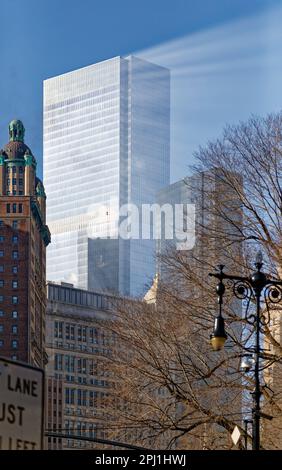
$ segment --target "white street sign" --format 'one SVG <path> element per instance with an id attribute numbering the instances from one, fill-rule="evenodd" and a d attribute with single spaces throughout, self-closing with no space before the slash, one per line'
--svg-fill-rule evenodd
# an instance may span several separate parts
<path id="1" fill-rule="evenodd" d="M 232 440 L 235 445 L 237 445 L 238 442 L 241 436 L 241 433 L 238 427 L 236 425 L 231 435 Z"/>
<path id="2" fill-rule="evenodd" d="M 9 450 L 37 450 L 42 448 L 43 428 L 43 404 L 44 382 L 44 374 L 41 369 L 37 369 L 27 365 L 0 358 L 0 449 Z"/>

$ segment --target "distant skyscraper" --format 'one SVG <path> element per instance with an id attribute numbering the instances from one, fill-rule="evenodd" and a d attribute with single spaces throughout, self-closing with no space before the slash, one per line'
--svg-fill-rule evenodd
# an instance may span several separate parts
<path id="1" fill-rule="evenodd" d="M 125 240 L 118 237 L 118 225 L 121 220 L 118 208 L 130 202 L 137 205 L 154 203 L 157 191 L 169 183 L 170 148 L 170 74 L 167 69 L 131 56 L 126 58 L 118 57 L 46 80 L 44 84 L 44 176 L 48 198 L 47 217 L 52 233 L 52 244 L 47 254 L 47 279 L 54 281 L 69 281 L 82 288 L 116 292 L 126 295 L 138 296 L 145 292 L 145 285 L 150 283 L 155 273 L 155 240 Z"/>
<path id="2" fill-rule="evenodd" d="M 21 121 L 15 120 L 9 124 L 9 134 L 10 140 L 0 152 L 0 355 L 17 360 L 23 361 L 41 367 L 46 363 L 45 340 L 46 280 L 45 276 L 46 254 L 46 247 L 50 241 L 49 229 L 45 224 L 45 206 L 46 198 L 43 184 L 36 175 L 36 160 L 28 146 L 24 142 L 25 129 Z"/>
<path id="3" fill-rule="evenodd" d="M 231 256 L 235 257 L 235 249 L 238 256 L 241 257 L 241 252 L 240 245 L 235 243 L 238 239 L 239 235 L 239 230 L 235 228 L 234 220 L 239 227 L 242 219 L 242 215 L 236 192 L 229 187 L 222 176 L 222 170 L 218 168 L 208 171 L 196 172 L 192 175 L 167 186 L 159 191 L 156 198 L 157 203 L 161 206 L 167 204 L 171 204 L 175 217 L 175 209 L 176 205 L 183 205 L 183 222 L 178 230 L 189 234 L 189 230 L 194 228 L 194 247 L 186 252 L 189 263 L 195 263 L 195 268 L 198 271 L 203 270 L 205 277 L 207 268 L 209 270 L 212 264 L 216 265 L 219 259 L 227 265 Z M 177 235 L 175 226 L 172 240 L 165 239 L 163 226 L 161 239 L 157 243 L 157 252 L 161 255 L 165 255 L 167 251 L 176 248 Z M 194 226 L 187 214 L 187 204 L 194 204 L 195 214 Z M 166 267 L 160 260 L 157 272 L 164 274 Z M 221 202 L 222 211 L 214 209 L 218 206 L 218 200 L 223 193 L 224 197 Z M 235 246 L 231 249 L 229 246 L 231 243 Z M 223 213 L 227 214 L 224 220 Z M 210 265 L 206 263 L 209 259 Z"/>

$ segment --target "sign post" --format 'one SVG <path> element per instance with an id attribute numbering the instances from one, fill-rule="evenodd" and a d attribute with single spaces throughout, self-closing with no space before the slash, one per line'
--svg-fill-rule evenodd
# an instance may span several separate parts
<path id="1" fill-rule="evenodd" d="M 43 370 L 21 363 L 11 361 L 4 358 L 0 358 L 0 450 L 38 450 L 42 448 L 43 441 L 44 385 L 44 374 Z"/>
<path id="2" fill-rule="evenodd" d="M 241 437 L 241 433 L 238 427 L 239 426 L 235 426 L 233 431 L 231 435 L 232 440 L 235 445 L 237 445 L 237 444 Z"/>

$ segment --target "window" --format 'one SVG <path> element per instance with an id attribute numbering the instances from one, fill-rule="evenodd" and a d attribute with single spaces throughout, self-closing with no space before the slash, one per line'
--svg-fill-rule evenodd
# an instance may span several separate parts
<path id="1" fill-rule="evenodd" d="M 4 255 L 4 251 L 2 250 L 0 250 L 0 257 L 3 257 Z"/>
<path id="2" fill-rule="evenodd" d="M 17 319 L 18 317 L 18 312 L 17 311 L 13 311 L 12 313 L 12 317 L 13 319 Z"/>
<path id="3" fill-rule="evenodd" d="M 87 423 L 83 422 L 81 423 L 82 435 L 83 436 L 87 435 L 86 434 L 86 424 Z M 83 445 L 85 448 L 86 443 L 84 441 Z"/>
<path id="4" fill-rule="evenodd" d="M 16 361 L 17 359 L 17 355 L 13 355 L 12 354 L 11 359 Z"/>
<path id="5" fill-rule="evenodd" d="M 10 191 L 8 189 L 7 193 L 8 197 L 10 195 Z M 11 212 L 9 211 L 11 210 L 7 211 L 7 212 Z M 8 205 L 10 206 L 9 203 Z"/>
<path id="6" fill-rule="evenodd" d="M 97 391 L 90 391 L 89 394 L 89 406 L 93 407 L 97 407 L 98 393 Z"/>
<path id="7" fill-rule="evenodd" d="M 0 340 L 0 347 L 3 347 L 4 345 L 4 341 L 2 340 Z"/>
<path id="8" fill-rule="evenodd" d="M 97 375 L 98 371 L 97 373 L 97 362 L 96 362 L 92 360 L 90 360 L 89 365 L 89 371 L 90 375 Z"/>
<path id="9" fill-rule="evenodd" d="M 86 329 L 84 326 L 82 329 L 82 341 L 85 342 L 86 342 Z"/>
<path id="10" fill-rule="evenodd" d="M 10 185 L 10 180 L 11 182 L 10 178 L 7 178 L 7 185 Z"/>
<path id="11" fill-rule="evenodd" d="M 15 178 L 12 179 L 12 184 L 15 185 L 17 184 L 17 179 Z"/>
<path id="12" fill-rule="evenodd" d="M 17 280 L 13 280 L 12 283 L 12 288 L 18 288 L 18 281 Z"/>
<path id="13" fill-rule="evenodd" d="M 0 310 L 0 317 L 3 317 L 4 315 L 4 311 L 2 310 Z"/>
<path id="14" fill-rule="evenodd" d="M 74 372 L 75 361 L 75 357 L 73 356 L 65 355 L 65 370 L 68 372 Z"/>
<path id="15" fill-rule="evenodd" d="M 69 429 L 69 423 L 70 423 L 68 419 L 67 421 L 66 419 L 65 424 L 66 433 L 69 434 L 70 430 Z"/>
<path id="16" fill-rule="evenodd" d="M 81 400 L 82 394 L 82 390 L 78 389 L 77 394 L 77 403 L 80 407 L 82 403 L 82 398 Z"/>
<path id="17" fill-rule="evenodd" d="M 12 334 L 17 334 L 18 333 L 18 329 L 17 325 L 12 325 Z"/>
<path id="18" fill-rule="evenodd" d="M 93 423 L 89 424 L 89 435 L 91 438 L 95 438 L 96 436 L 95 424 L 91 424 Z"/>
<path id="19" fill-rule="evenodd" d="M 74 325 L 71 325 L 70 328 L 70 340 L 75 340 L 75 329 Z"/>
<path id="20" fill-rule="evenodd" d="M 19 168 L 19 173 L 22 174 L 23 172 L 23 168 L 21 165 Z"/>
<path id="21" fill-rule="evenodd" d="M 12 169 L 13 173 L 16 173 L 16 166 L 13 166 Z"/>
<path id="22" fill-rule="evenodd" d="M 73 389 L 66 388 L 65 391 L 65 403 L 68 404 L 74 404 L 74 396 L 75 390 Z"/>
<path id="23" fill-rule="evenodd" d="M 0 295 L 0 302 L 3 302 L 4 300 L 4 296 L 2 295 Z"/>
<path id="24" fill-rule="evenodd" d="M 17 220 L 13 220 L 12 225 L 13 229 L 17 229 L 18 227 L 18 221 Z"/>
<path id="25" fill-rule="evenodd" d="M 89 330 L 90 338 L 90 342 L 94 344 L 98 344 L 99 340 L 98 342 L 98 330 L 96 328 L 92 328 Z"/>
<path id="26" fill-rule="evenodd" d="M 65 393 L 65 401 L 66 405 L 69 405 L 70 403 L 70 389 L 68 388 L 66 388 Z"/>
<path id="27" fill-rule="evenodd" d="M 16 213 L 17 211 L 17 204 L 15 203 L 13 203 L 12 208 L 13 213 Z"/>
<path id="28" fill-rule="evenodd" d="M 13 349 L 17 349 L 18 347 L 18 341 L 16 340 L 12 340 L 11 344 Z"/>
<path id="29" fill-rule="evenodd" d="M 17 266 L 13 266 L 12 268 L 12 272 L 13 274 L 17 274 L 18 272 L 18 267 Z"/>
<path id="30" fill-rule="evenodd" d="M 19 213 L 22 213 L 22 203 L 20 203 L 19 206 Z"/>
<path id="31" fill-rule="evenodd" d="M 64 367 L 66 371 L 70 372 L 69 371 L 69 356 L 67 355 L 65 355 L 65 367 Z"/>
<path id="32" fill-rule="evenodd" d="M 13 190 L 12 192 L 14 196 L 17 194 L 16 190 Z"/>
<path id="33" fill-rule="evenodd" d="M 77 373 L 84 374 L 86 374 L 87 368 L 87 360 L 84 358 L 79 358 L 77 361 Z"/>
<path id="34" fill-rule="evenodd" d="M 18 259 L 18 251 L 13 251 L 12 257 L 14 258 L 12 259 Z"/>
<path id="35" fill-rule="evenodd" d="M 19 185 L 22 186 L 23 184 L 23 180 L 21 177 L 19 180 Z"/>
<path id="36" fill-rule="evenodd" d="M 21 190 L 19 190 L 19 195 L 23 195 L 23 191 Z"/>
<path id="37" fill-rule="evenodd" d="M 15 234 L 12 238 L 12 242 L 14 243 L 18 243 L 18 236 L 16 235 Z"/>
<path id="38" fill-rule="evenodd" d="M 70 372 L 74 372 L 75 362 L 75 358 L 74 356 L 70 356 L 70 362 L 69 366 L 70 368 Z"/>
<path id="39" fill-rule="evenodd" d="M 0 242 L 4 242 L 5 237 L 1 235 L 0 238 Z"/>
<path id="40" fill-rule="evenodd" d="M 87 406 L 87 391 L 85 390 L 83 390 L 82 397 L 82 406 Z"/>
<path id="41" fill-rule="evenodd" d="M 61 354 L 55 354 L 55 370 L 62 370 L 63 360 L 63 355 Z"/>
<path id="42" fill-rule="evenodd" d="M 12 303 L 14 304 L 18 304 L 18 296 L 12 296 Z"/>
<path id="43" fill-rule="evenodd" d="M 4 280 L 0 280 L 0 287 L 4 287 Z"/>
<path id="44" fill-rule="evenodd" d="M 4 329 L 4 326 L 2 325 L 0 325 L 0 333 L 3 333 Z"/>
<path id="45" fill-rule="evenodd" d="M 10 203 L 6 204 L 6 212 L 9 213 L 10 213 L 10 204 L 8 204 Z"/>
<path id="46" fill-rule="evenodd" d="M 63 336 L 63 322 L 59 322 L 55 321 L 55 330 L 54 334 L 55 338 L 60 338 L 60 340 Z"/>
<path id="47" fill-rule="evenodd" d="M 77 331 L 78 335 L 78 339 L 77 337 L 78 341 L 81 341 L 81 327 L 78 327 Z"/>
<path id="48" fill-rule="evenodd" d="M 0 272 L 4 272 L 4 266 L 2 265 L 0 265 Z"/>
<path id="49" fill-rule="evenodd" d="M 3 227 L 3 220 L 0 220 L 0 227 Z"/>

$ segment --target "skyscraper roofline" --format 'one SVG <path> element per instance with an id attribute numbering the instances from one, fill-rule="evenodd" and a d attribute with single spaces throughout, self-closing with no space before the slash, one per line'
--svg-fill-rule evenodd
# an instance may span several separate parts
<path id="1" fill-rule="evenodd" d="M 115 56 L 111 58 L 99 61 L 79 68 L 50 77 L 42 81 L 45 83 L 54 80 L 56 80 L 61 77 L 65 77 L 69 75 L 75 74 L 82 71 L 83 70 L 90 69 L 103 63 L 110 62 L 118 59 L 127 60 L 131 58 L 134 58 L 151 65 L 165 70 L 169 72 L 170 72 L 170 69 L 161 65 L 160 65 L 148 60 L 133 54 L 130 54 L 122 56 L 122 55 Z"/>

